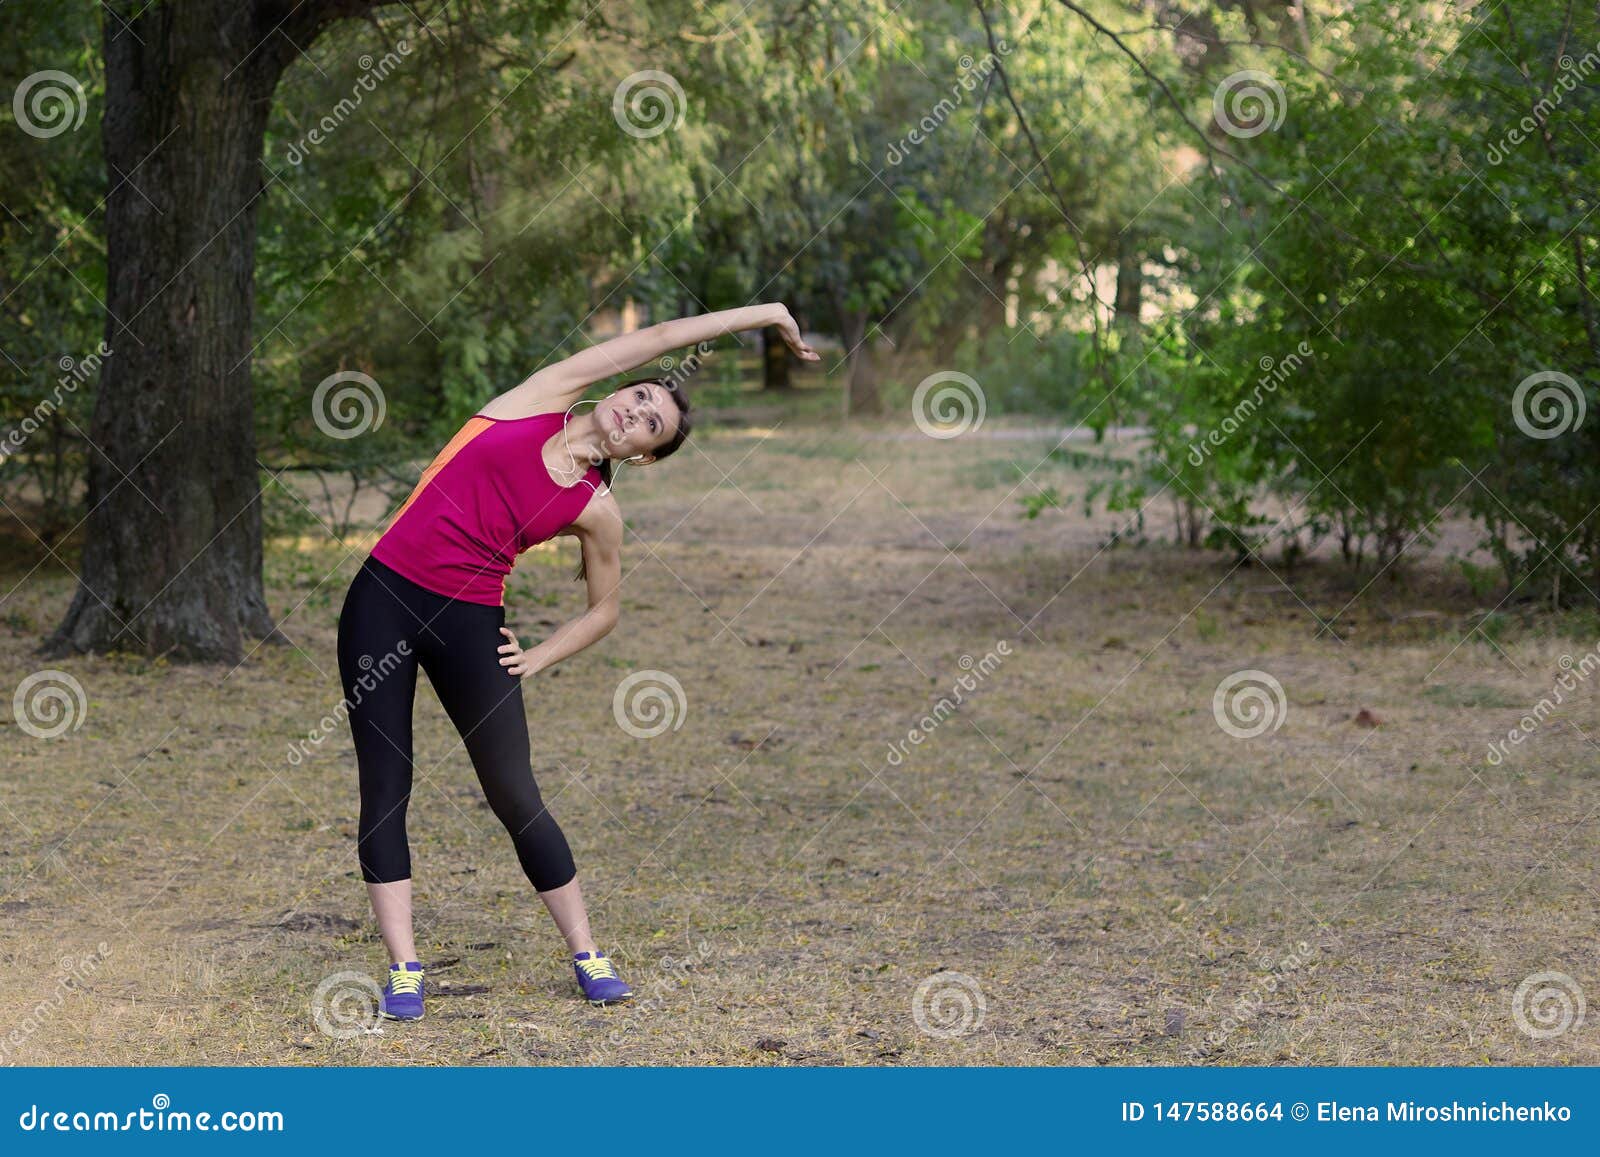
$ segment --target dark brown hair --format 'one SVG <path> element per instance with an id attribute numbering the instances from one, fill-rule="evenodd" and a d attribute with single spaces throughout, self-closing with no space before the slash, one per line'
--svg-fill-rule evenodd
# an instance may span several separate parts
<path id="1" fill-rule="evenodd" d="M 656 460 L 665 459 L 682 446 L 691 430 L 692 424 L 690 401 L 681 383 L 667 379 L 648 377 L 627 381 L 614 388 L 613 393 L 641 385 L 657 384 L 674 400 L 679 412 L 678 425 L 673 435 L 666 443 L 650 452 Z M 612 486 L 613 459 L 605 456 L 597 466 L 607 490 Z M 574 579 L 581 581 L 586 578 L 586 568 L 581 560 Z"/>

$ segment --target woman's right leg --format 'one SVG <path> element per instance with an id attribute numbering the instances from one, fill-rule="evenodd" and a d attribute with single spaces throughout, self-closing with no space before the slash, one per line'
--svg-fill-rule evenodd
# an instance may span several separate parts
<path id="1" fill-rule="evenodd" d="M 457 728 L 492 811 L 509 834 L 524 872 L 574 953 L 596 951 L 569 843 L 542 796 L 531 769 L 530 744 L 521 680 L 499 664 L 505 608 L 456 603 L 440 614 L 436 628 L 448 642 L 435 646 L 431 635 L 419 658 L 443 707 Z"/>
<path id="2" fill-rule="evenodd" d="M 416 640 L 423 621 L 405 599 L 408 590 L 401 580 L 368 561 L 351 583 L 338 623 L 338 658 L 343 690 L 357 756 L 360 799 L 357 858 L 383 939 L 393 963 L 416 961 L 411 910 L 411 869 L 405 819 L 412 783 L 412 714 L 417 672 Z"/>

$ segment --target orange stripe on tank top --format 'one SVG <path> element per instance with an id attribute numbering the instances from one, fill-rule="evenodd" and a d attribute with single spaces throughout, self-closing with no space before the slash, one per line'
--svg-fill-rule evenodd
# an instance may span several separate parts
<path id="1" fill-rule="evenodd" d="M 474 416 L 468 421 L 439 453 L 422 474 L 414 490 L 384 528 L 384 533 L 394 525 L 443 467 L 449 463 L 472 439 L 494 424 L 491 419 Z"/>

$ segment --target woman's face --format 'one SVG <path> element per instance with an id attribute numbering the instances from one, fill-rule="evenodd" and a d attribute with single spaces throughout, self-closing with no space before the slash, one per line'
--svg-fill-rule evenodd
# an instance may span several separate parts
<path id="1" fill-rule="evenodd" d="M 608 457 L 623 459 L 643 454 L 645 463 L 653 459 L 653 451 L 668 442 L 676 432 L 679 416 L 678 405 L 659 383 L 649 382 L 625 387 L 600 400 L 593 413 L 604 436 Z"/>

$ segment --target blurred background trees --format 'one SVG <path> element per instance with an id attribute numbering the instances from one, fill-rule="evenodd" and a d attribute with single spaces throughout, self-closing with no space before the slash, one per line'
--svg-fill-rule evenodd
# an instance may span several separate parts
<path id="1" fill-rule="evenodd" d="M 273 92 L 261 164 L 252 327 L 253 431 L 268 533 L 303 516 L 272 484 L 276 471 L 314 469 L 393 490 L 488 397 L 615 327 L 779 299 L 834 348 L 824 378 L 749 334 L 705 360 L 690 386 L 716 406 L 786 398 L 828 421 L 904 420 L 918 381 L 939 370 L 969 375 L 988 415 L 1029 414 L 1067 428 L 1136 427 L 1133 451 L 1069 452 L 1103 476 L 1091 498 L 1137 514 L 1141 532 L 1235 555 L 1298 558 L 1331 541 L 1352 566 L 1377 570 L 1428 544 L 1443 517 L 1472 517 L 1512 597 L 1589 602 L 1600 589 L 1600 423 L 1591 414 L 1600 380 L 1594 201 L 1600 182 L 1600 30 L 1593 7 L 1538 0 L 1518 4 L 1038 1 L 1014 5 L 773 2 L 651 5 L 628 10 L 512 0 L 349 7 L 291 59 Z M 12 93 L 46 69 L 69 75 L 86 118 L 80 128 L 27 132 L 12 101 L 0 137 L 0 396 L 6 430 L 31 429 L 0 461 L 0 495 L 52 549 L 83 529 L 97 373 L 62 388 L 106 334 L 108 168 L 99 129 L 109 110 L 103 42 L 111 9 L 76 1 L 5 8 L 0 68 Z M 329 437 L 311 399 L 337 373 L 362 373 L 381 386 L 383 413 L 359 438 Z"/>

